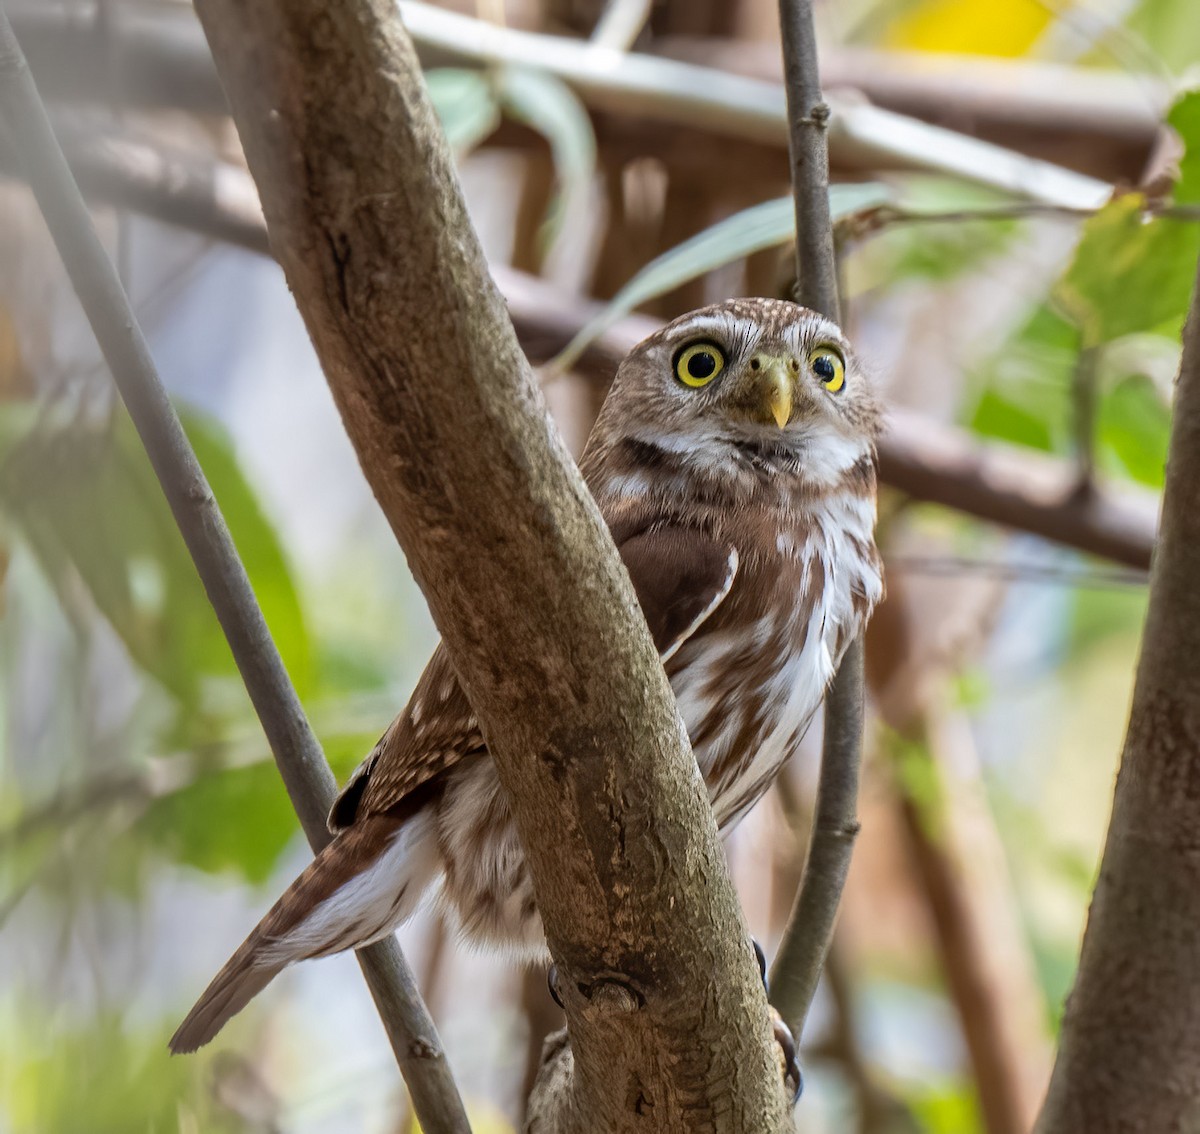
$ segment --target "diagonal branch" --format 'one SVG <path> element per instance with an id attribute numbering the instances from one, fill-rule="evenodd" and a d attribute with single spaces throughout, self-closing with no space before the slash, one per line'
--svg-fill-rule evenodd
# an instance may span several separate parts
<path id="1" fill-rule="evenodd" d="M 263 201 L 268 228 L 366 476 L 407 555 L 481 726 L 509 797 L 559 976 L 569 1027 L 569 1048 L 559 1046 L 552 1083 L 532 1100 L 538 1129 L 555 1132 L 648 1130 L 781 1131 L 788 1121 L 764 993 L 702 782 L 634 593 L 596 506 L 552 426 L 468 218 L 448 149 L 429 102 L 412 44 L 389 0 L 202 0 L 197 4 Z"/>
<path id="2" fill-rule="evenodd" d="M 863 651 L 861 638 L 849 647 L 826 695 L 824 737 L 814 816 L 804 875 L 771 972 L 772 1002 L 799 1039 L 831 942 L 838 909 L 858 829 L 857 802 L 863 726 Z M 830 111 L 821 94 L 811 0 L 779 0 L 790 130 L 790 153 L 797 222 L 797 300 L 839 322 L 840 316 L 833 238 L 828 199 L 828 130 Z"/>
<path id="3" fill-rule="evenodd" d="M 324 822 L 336 783 L 287 675 L 215 499 L 162 384 L 119 278 L 91 223 L 85 203 L 65 161 L 5 11 L 0 2 L 0 111 L 60 254 L 125 403 L 136 426 L 226 637 L 310 844 L 317 850 L 330 839 Z M 362 950 L 359 957 L 395 1053 L 427 1131 L 464 1134 L 470 1129 L 434 1028 L 395 941 Z"/>

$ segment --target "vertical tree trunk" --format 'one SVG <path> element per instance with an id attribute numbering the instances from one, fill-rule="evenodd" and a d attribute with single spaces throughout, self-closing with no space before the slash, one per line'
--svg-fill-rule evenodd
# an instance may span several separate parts
<path id="1" fill-rule="evenodd" d="M 1067 1006 L 1060 1051 L 1037 1134 L 1167 1134 L 1200 1130 L 1200 309 L 1194 294 L 1176 393 L 1159 543 L 1153 566 L 1149 605 L 1133 701 L 1108 835 L 1083 945 L 1078 976 Z"/>

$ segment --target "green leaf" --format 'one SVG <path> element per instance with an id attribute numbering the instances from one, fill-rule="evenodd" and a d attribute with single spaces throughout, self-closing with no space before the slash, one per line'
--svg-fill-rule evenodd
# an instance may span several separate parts
<path id="1" fill-rule="evenodd" d="M 287 667 L 292 682 L 301 698 L 308 695 L 313 688 L 315 667 L 312 646 L 300 598 L 282 543 L 259 503 L 258 496 L 240 468 L 229 436 L 216 420 L 184 407 L 179 414 L 228 526 L 275 643 Z M 217 646 L 224 666 L 230 654 L 222 632 Z"/>
<path id="2" fill-rule="evenodd" d="M 1097 424 L 1099 437 L 1102 443 L 1101 456 L 1111 471 L 1122 473 L 1140 482 L 1158 488 L 1163 484 L 1170 425 L 1170 410 L 1151 380 L 1141 375 L 1134 374 L 1124 378 L 1102 399 Z"/>
<path id="3" fill-rule="evenodd" d="M 594 180 L 596 160 L 596 143 L 589 114 L 579 98 L 565 82 L 547 73 L 511 67 L 501 72 L 497 81 L 497 92 L 503 112 L 542 135 L 549 143 L 559 189 L 551 203 L 541 236 L 546 246 L 554 241 L 573 202 L 587 200 Z"/>
<path id="4" fill-rule="evenodd" d="M 621 318 L 639 306 L 725 264 L 792 240 L 795 233 L 794 205 L 791 196 L 766 202 L 736 213 L 699 233 L 659 256 L 644 267 L 617 293 L 600 314 L 588 323 L 548 366 L 553 371 L 567 370 L 591 342 Z M 890 196 L 886 187 L 873 183 L 834 185 L 830 190 L 830 206 L 833 219 L 882 204 Z"/>
<path id="5" fill-rule="evenodd" d="M 1019 335 L 988 363 L 979 397 L 968 423 L 977 434 L 1049 452 L 1060 449 L 1071 435 L 1071 413 L 1070 388 L 1079 332 L 1046 305 L 1038 309 Z"/>
<path id="6" fill-rule="evenodd" d="M 1178 72 L 1195 64 L 1197 38 L 1200 34 L 1200 17 L 1194 0 L 1140 0 L 1128 22 L 1130 31 L 1142 38 L 1156 55 Z"/>
<path id="7" fill-rule="evenodd" d="M 855 250 L 856 258 L 870 260 L 872 281 L 864 286 L 894 287 L 899 279 L 914 278 L 941 281 L 951 279 L 1003 251 L 1021 229 L 1020 220 L 990 217 L 947 224 L 914 223 L 885 226 L 873 239 L 860 243 Z M 995 191 L 943 177 L 912 175 L 889 180 L 904 211 L 913 214 L 968 213 L 1011 204 L 1011 197 Z"/>
<path id="8" fill-rule="evenodd" d="M 1043 405 L 1027 405 L 1011 395 L 1015 392 L 1013 388 L 1001 389 L 994 386 L 985 390 L 977 405 L 971 424 L 972 429 L 982 436 L 998 439 L 1043 451 L 1051 451 L 1054 447 L 1052 430 Z"/>
<path id="9" fill-rule="evenodd" d="M 253 883 L 264 883 L 291 838 L 298 834 L 298 822 L 273 762 L 266 760 L 243 767 L 212 769 L 201 774 L 192 784 L 157 800 L 147 809 L 139 825 L 142 835 L 178 860 L 214 874 L 233 869 Z"/>
<path id="10" fill-rule="evenodd" d="M 31 417 L 21 405 L 0 407 L 0 508 L 30 545 L 50 583 L 61 590 L 76 573 L 137 664 L 173 693 L 186 715 L 200 712 L 207 686 L 216 678 L 230 686 L 238 677 L 227 644 L 132 424 L 123 412 L 102 427 L 74 422 L 63 425 Z M 299 600 L 278 540 L 237 464 L 230 442 L 215 423 L 187 410 L 181 415 L 298 689 L 303 693 L 311 685 L 311 651 Z"/>
<path id="11" fill-rule="evenodd" d="M 500 108 L 494 91 L 486 75 L 476 70 L 453 68 L 442 68 L 425 72 L 426 85 L 435 109 L 452 150 L 460 156 L 476 147 L 496 129 L 500 120 Z"/>
<path id="12" fill-rule="evenodd" d="M 1098 346 L 1124 335 L 1141 332 L 1159 333 L 1177 339 L 1189 304 L 1200 245 L 1200 225 L 1164 217 L 1145 219 L 1144 200 L 1139 194 L 1128 194 L 1115 200 L 1086 221 L 1072 264 L 1054 291 L 1055 299 L 1084 333 L 1085 341 Z"/>
<path id="13" fill-rule="evenodd" d="M 1167 116 L 1167 123 L 1179 136 L 1184 146 L 1184 151 L 1179 164 L 1179 178 L 1174 188 L 1173 198 L 1177 204 L 1200 204 L 1200 91 L 1192 91 L 1180 96 Z M 1194 16 L 1197 34 L 1200 34 L 1200 19 Z M 1193 13 L 1198 11 L 1192 6 Z"/>
<path id="14" fill-rule="evenodd" d="M 80 1012 L 48 1011 L 46 1005 L 32 1002 L 9 1009 L 22 1023 L 3 1032 L 17 1041 L 0 1047 L 0 1094 L 4 1097 L 3 1128 L 17 1134 L 68 1134 L 85 1129 L 92 1134 L 202 1130 L 218 1134 L 246 1129 L 245 1123 L 215 1099 L 211 1061 L 172 1059 L 166 1050 L 162 1032 L 139 1036 L 131 1033 L 128 1023 L 105 1011 L 89 1029 L 73 1027 L 67 1022 Z"/>

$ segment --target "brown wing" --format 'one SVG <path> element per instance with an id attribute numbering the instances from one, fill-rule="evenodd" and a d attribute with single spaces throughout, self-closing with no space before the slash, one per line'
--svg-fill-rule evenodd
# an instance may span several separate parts
<path id="1" fill-rule="evenodd" d="M 486 749 L 477 722 L 443 647 L 439 643 L 410 700 L 348 782 L 333 804 L 327 825 L 335 833 L 351 825 L 358 816 L 389 810 L 418 787 L 465 757 Z M 659 652 L 665 662 L 725 598 L 733 582 L 738 566 L 737 550 L 694 529 L 666 526 L 644 530 L 624 540 L 618 547 Z"/>
<path id="2" fill-rule="evenodd" d="M 330 811 L 328 826 L 335 833 L 349 826 L 360 815 L 387 811 L 425 782 L 468 755 L 484 751 L 484 743 L 475 718 L 443 646 L 439 643 L 404 710 L 397 716 L 336 799 Z"/>
<path id="3" fill-rule="evenodd" d="M 656 645 L 665 662 L 721 603 L 731 588 L 738 567 L 738 553 L 732 546 L 716 541 L 699 530 L 675 526 L 664 526 L 645 530 L 623 541 L 618 547 Z"/>

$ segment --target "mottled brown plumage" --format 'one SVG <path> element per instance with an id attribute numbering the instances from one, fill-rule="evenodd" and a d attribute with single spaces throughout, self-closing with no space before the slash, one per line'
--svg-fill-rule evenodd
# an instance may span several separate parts
<path id="1" fill-rule="evenodd" d="M 799 744 L 843 652 L 883 593 L 874 535 L 876 403 L 847 342 L 832 322 L 782 300 L 742 299 L 706 308 L 676 320 L 635 348 L 622 364 L 580 465 L 616 542 L 666 669 L 721 828 L 728 829 L 748 811 Z M 171 1041 L 172 1051 L 188 1051 L 204 1043 L 286 964 L 376 941 L 408 917 L 424 893 L 434 890 L 467 937 L 533 957 L 544 956 L 544 939 L 523 855 L 492 760 L 445 652 L 439 646 L 407 705 L 347 785 L 329 815 L 336 838 L 282 897 L 218 975 Z"/>

